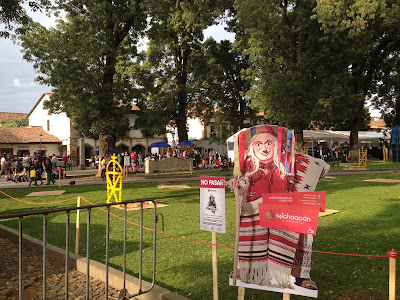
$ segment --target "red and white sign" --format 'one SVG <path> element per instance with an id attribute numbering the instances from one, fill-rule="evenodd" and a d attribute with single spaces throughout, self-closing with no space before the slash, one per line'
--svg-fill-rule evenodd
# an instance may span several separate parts
<path id="1" fill-rule="evenodd" d="M 264 227 L 315 235 L 317 230 L 318 219 L 319 211 L 325 211 L 326 201 L 326 192 L 297 192 L 293 193 L 275 193 L 263 194 L 263 203 L 259 204 L 260 225 Z"/>
<path id="2" fill-rule="evenodd" d="M 225 177 L 200 177 L 200 228 L 203 230 L 222 233 L 226 233 L 225 210 Z"/>

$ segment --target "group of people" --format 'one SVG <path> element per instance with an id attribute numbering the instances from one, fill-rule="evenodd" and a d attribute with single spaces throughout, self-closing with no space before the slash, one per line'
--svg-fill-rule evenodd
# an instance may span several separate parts
<path id="1" fill-rule="evenodd" d="M 339 147 L 338 144 L 333 144 L 330 148 L 326 148 L 321 145 L 318 146 L 318 149 L 314 151 L 316 153 L 316 157 L 319 157 L 320 159 L 327 160 L 332 159 L 332 163 L 333 167 L 336 163 L 338 167 L 340 162 L 344 163 L 348 161 L 348 154 L 349 150 L 348 147 Z"/>
<path id="2" fill-rule="evenodd" d="M 2 155 L 1 162 L 1 168 L 6 175 L 6 181 L 13 181 L 17 183 L 22 182 L 29 182 L 29 188 L 32 184 L 38 186 L 38 180 L 42 185 L 44 182 L 44 173 L 45 175 L 46 185 L 55 184 L 57 177 L 66 177 L 66 170 L 70 170 L 72 167 L 72 160 L 66 155 L 63 157 L 64 169 L 57 165 L 58 158 L 54 153 L 52 157 L 45 157 L 35 152 L 32 158 L 25 154 L 24 153 L 22 159 L 7 160 L 4 155 Z"/>

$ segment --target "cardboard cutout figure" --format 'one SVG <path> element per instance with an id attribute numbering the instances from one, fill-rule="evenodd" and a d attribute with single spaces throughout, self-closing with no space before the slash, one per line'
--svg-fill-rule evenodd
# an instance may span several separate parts
<path id="1" fill-rule="evenodd" d="M 235 142 L 235 169 L 234 174 L 236 178 L 229 181 L 228 185 L 233 191 L 236 187 L 236 201 L 239 201 L 240 225 L 237 244 L 238 258 L 238 265 L 235 277 L 243 283 L 267 287 L 292 290 L 301 288 L 311 290 L 317 290 L 315 283 L 311 281 L 309 273 L 311 261 L 312 235 L 261 227 L 258 204 L 262 202 L 262 194 L 267 193 L 297 192 L 314 191 L 319 179 L 323 177 L 329 169 L 329 165 L 322 160 L 308 156 L 294 153 L 294 137 L 290 131 L 283 127 L 271 125 L 261 125 L 241 131 L 237 136 Z"/>

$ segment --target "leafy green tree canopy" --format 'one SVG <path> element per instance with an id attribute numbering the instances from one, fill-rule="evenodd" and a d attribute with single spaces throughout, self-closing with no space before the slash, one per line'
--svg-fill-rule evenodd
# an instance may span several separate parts
<path id="1" fill-rule="evenodd" d="M 319 67 L 324 58 L 321 26 L 312 18 L 315 1 L 310 0 L 302 1 L 296 1 L 236 0 L 235 5 L 238 19 L 245 31 L 249 36 L 248 47 L 245 51 L 250 57 L 253 66 L 252 70 L 254 79 L 251 90 L 248 94 L 252 99 L 252 106 L 266 113 L 265 117 L 273 123 L 277 123 L 295 130 L 297 148 L 301 150 L 303 138 L 301 130 L 309 128 L 312 118 L 312 113 L 319 95 L 320 81 Z"/>
<path id="2" fill-rule="evenodd" d="M 177 127 L 179 140 L 184 140 L 188 139 L 186 124 L 187 117 L 196 114 L 196 106 L 208 100 L 203 84 L 196 73 L 201 72 L 203 61 L 199 55 L 202 51 L 203 31 L 209 26 L 216 22 L 216 18 L 222 14 L 229 3 L 221 0 L 214 1 L 156 0 L 145 1 L 150 13 L 150 25 L 147 34 L 149 41 L 146 61 L 143 65 L 144 71 L 149 76 L 137 84 L 148 89 L 143 89 L 143 97 L 138 101 L 138 105 L 142 110 L 146 110 L 136 124 L 143 128 L 142 124 L 149 124 L 143 120 L 148 118 L 150 114 L 158 117 L 157 119 L 165 121 L 172 121 L 172 125 Z M 156 132 L 161 129 L 152 129 Z M 160 126 L 159 122 L 154 125 Z"/>
<path id="3" fill-rule="evenodd" d="M 129 78 L 122 77 L 118 71 L 120 61 L 134 59 L 136 54 L 136 44 L 146 25 L 146 15 L 138 1 L 97 1 L 89 0 L 81 1 L 59 1 L 60 6 L 66 13 L 66 20 L 59 20 L 58 25 L 54 28 L 47 29 L 39 24 L 33 24 L 21 38 L 25 59 L 34 62 L 34 66 L 42 75 L 37 78 L 42 83 L 53 87 L 53 94 L 50 100 L 44 104 L 53 113 L 64 111 L 71 117 L 78 132 L 95 137 L 100 137 L 100 154 L 104 154 L 108 148 L 108 142 L 112 147 L 116 139 L 124 135 L 129 128 L 127 114 L 130 110 L 130 105 L 119 105 L 131 103 L 132 95 L 127 87 L 131 85 Z"/>
<path id="4" fill-rule="evenodd" d="M 47 0 L 32 0 L 28 1 L 24 0 L 0 0 L 0 37 L 6 38 L 10 37 L 11 33 L 20 34 L 24 32 L 23 26 L 29 24 L 32 20 L 27 14 L 25 7 L 27 7 L 33 11 L 43 10 L 51 6 L 51 1 Z"/>

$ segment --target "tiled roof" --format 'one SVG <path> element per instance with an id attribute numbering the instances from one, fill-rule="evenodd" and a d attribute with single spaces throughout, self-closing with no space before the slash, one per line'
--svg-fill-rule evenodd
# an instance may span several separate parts
<path id="1" fill-rule="evenodd" d="M 38 143 L 61 143 L 60 139 L 48 133 L 39 126 L 32 127 L 0 127 L 0 144 L 12 144 L 19 143 L 17 144 Z M 42 134 L 42 137 L 39 135 Z"/>
<path id="2" fill-rule="evenodd" d="M 371 130 L 372 129 L 379 129 L 386 128 L 386 124 L 383 118 L 373 117 L 372 116 L 370 123 Z"/>
<path id="3" fill-rule="evenodd" d="M 26 113 L 16 113 L 4 112 L 0 112 L 0 123 L 1 123 L 14 120 L 26 119 L 28 116 L 28 114 Z"/>
<path id="4" fill-rule="evenodd" d="M 134 103 L 130 103 L 131 107 L 131 111 L 140 111 L 140 108 L 136 105 Z M 121 102 L 120 102 L 118 106 L 118 107 L 122 106 L 126 106 L 130 104 L 125 104 Z"/>

